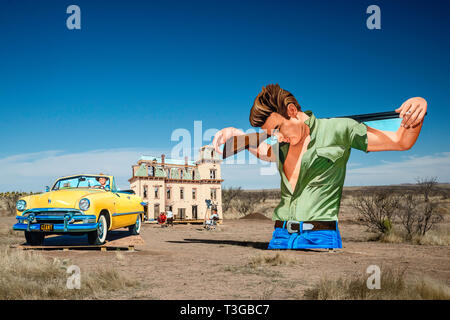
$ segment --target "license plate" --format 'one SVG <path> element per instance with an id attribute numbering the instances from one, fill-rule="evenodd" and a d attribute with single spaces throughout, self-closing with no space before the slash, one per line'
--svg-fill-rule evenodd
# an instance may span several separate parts
<path id="1" fill-rule="evenodd" d="M 53 231 L 53 224 L 41 224 L 40 226 L 40 230 L 43 231 Z"/>

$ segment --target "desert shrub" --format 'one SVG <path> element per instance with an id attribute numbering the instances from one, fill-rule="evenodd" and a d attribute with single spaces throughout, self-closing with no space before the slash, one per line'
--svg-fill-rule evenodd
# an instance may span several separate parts
<path id="1" fill-rule="evenodd" d="M 253 212 L 257 209 L 258 212 L 264 212 L 262 213 L 271 215 L 276 205 L 269 200 L 279 200 L 281 195 L 279 190 L 266 189 L 256 190 L 243 190 L 240 188 L 226 188 L 221 190 L 223 199 L 222 204 L 224 215 L 228 218 L 239 218 L 247 215 Z M 264 211 L 270 212 L 268 214 Z"/>
<path id="2" fill-rule="evenodd" d="M 436 212 L 436 204 L 431 202 L 427 202 L 423 207 L 417 223 L 417 233 L 422 236 L 424 236 L 428 231 L 432 229 L 435 224 L 442 221 L 444 217 L 440 214 Z"/>
<path id="3" fill-rule="evenodd" d="M 399 213 L 401 223 L 406 231 L 406 240 L 411 240 L 414 234 L 417 230 L 417 225 L 419 218 L 419 214 L 417 209 L 418 203 L 417 197 L 409 192 L 405 197 L 404 202 L 401 207 L 400 214 Z"/>
<path id="4" fill-rule="evenodd" d="M 436 210 L 437 206 L 437 203 L 429 200 L 426 202 L 420 202 L 417 196 L 409 194 L 406 197 L 406 204 L 402 208 L 399 215 L 402 224 L 406 231 L 407 240 L 411 240 L 413 236 L 417 235 L 420 236 L 424 236 L 428 231 L 432 229 L 434 225 L 442 221 L 444 217 Z"/>
<path id="5" fill-rule="evenodd" d="M 439 202 L 440 201 L 429 197 L 436 187 L 437 182 L 437 178 L 424 178 L 420 179 L 417 179 L 417 190 L 414 194 L 409 192 L 405 195 L 401 205 L 399 214 L 400 220 L 406 232 L 406 240 L 410 240 L 416 236 L 422 237 L 438 223 L 443 220 L 443 216 L 437 209 Z"/>
<path id="6" fill-rule="evenodd" d="M 236 201 L 236 210 L 243 216 L 247 215 L 253 207 L 254 203 L 251 198 L 244 198 Z"/>
<path id="7" fill-rule="evenodd" d="M 233 200 L 234 200 L 239 197 L 239 196 L 242 192 L 241 187 L 236 187 L 238 188 L 229 187 L 231 188 L 223 188 L 222 191 L 222 207 L 224 212 L 230 210 L 233 204 Z"/>
<path id="8" fill-rule="evenodd" d="M 267 201 L 268 196 L 268 192 L 264 189 L 262 190 L 261 190 L 259 194 L 260 194 L 260 201 L 263 203 L 265 203 L 266 199 Z"/>
<path id="9" fill-rule="evenodd" d="M 254 203 L 266 203 L 264 202 L 268 199 L 269 193 L 264 189 L 257 191 L 245 191 L 242 196 L 246 198 L 248 198 Z"/>
<path id="10" fill-rule="evenodd" d="M 429 200 L 430 195 L 436 190 L 437 181 L 437 177 L 428 177 L 422 178 L 418 177 L 420 178 L 416 178 L 416 182 L 419 193 L 423 195 L 424 197 L 425 202 L 428 202 Z"/>
<path id="11" fill-rule="evenodd" d="M 16 214 L 16 204 L 19 199 L 24 196 L 34 194 L 31 192 L 28 193 L 24 192 L 18 192 L 14 191 L 12 192 L 6 192 L 0 193 L 0 202 L 2 202 L 5 204 L 7 215 L 12 216 Z"/>
<path id="12" fill-rule="evenodd" d="M 258 203 L 262 200 L 261 192 L 245 191 L 240 188 L 241 187 L 235 188 L 231 187 L 227 189 L 223 189 L 222 193 L 223 201 L 223 208 L 224 212 L 233 211 L 238 212 L 239 216 L 244 216 L 250 213 L 251 209 Z M 264 202 L 267 194 L 263 192 Z"/>
<path id="13" fill-rule="evenodd" d="M 400 204 L 399 197 L 395 194 L 384 190 L 379 190 L 372 193 L 361 193 L 354 198 L 350 205 L 357 210 L 360 221 L 370 229 L 370 230 L 382 233 L 382 234 L 387 233 L 392 229 L 392 221 L 396 214 Z"/>
<path id="14" fill-rule="evenodd" d="M 304 298 L 318 300 L 411 300 L 409 299 L 418 300 L 446 300 L 450 299 L 450 291 L 449 287 L 429 278 L 418 278 L 407 281 L 405 274 L 405 270 L 386 269 L 381 271 L 380 280 L 380 289 L 367 289 L 367 282 L 368 275 L 364 274 L 347 278 L 341 278 L 333 280 L 324 278 L 312 288 L 305 291 Z"/>

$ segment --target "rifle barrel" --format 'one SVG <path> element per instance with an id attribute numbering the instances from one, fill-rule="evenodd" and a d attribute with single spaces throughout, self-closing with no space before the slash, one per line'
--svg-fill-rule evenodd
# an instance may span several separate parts
<path id="1" fill-rule="evenodd" d="M 252 133 L 243 135 L 232 137 L 225 142 L 223 150 L 223 159 L 224 159 L 250 147 L 257 148 L 259 144 L 266 140 L 270 136 L 265 133 Z M 363 114 L 358 115 L 344 116 L 333 117 L 336 118 L 350 118 L 355 120 L 359 122 L 364 122 L 380 120 L 394 119 L 399 118 L 400 114 L 394 111 L 386 111 L 388 112 L 383 112 Z"/>

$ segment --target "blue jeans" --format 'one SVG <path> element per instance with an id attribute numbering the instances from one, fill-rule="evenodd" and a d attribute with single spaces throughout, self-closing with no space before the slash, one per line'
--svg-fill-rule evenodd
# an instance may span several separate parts
<path id="1" fill-rule="evenodd" d="M 342 242 L 337 221 L 336 222 L 336 230 L 309 230 L 303 231 L 303 222 L 300 222 L 300 232 L 290 233 L 284 228 L 275 228 L 273 235 L 268 247 L 269 250 L 276 249 L 303 249 L 332 248 L 342 248 Z"/>

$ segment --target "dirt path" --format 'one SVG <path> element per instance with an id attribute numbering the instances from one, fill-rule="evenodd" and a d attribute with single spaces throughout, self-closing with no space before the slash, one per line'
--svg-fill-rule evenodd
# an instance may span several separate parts
<path id="1" fill-rule="evenodd" d="M 426 275 L 450 285 L 450 248 L 446 246 L 426 246 L 403 244 L 390 244 L 366 241 L 367 233 L 363 226 L 344 220 L 340 223 L 344 249 L 335 252 L 319 251 L 265 251 L 274 227 L 271 220 L 226 220 L 217 231 L 206 231 L 197 225 L 176 225 L 172 228 L 162 228 L 157 225 L 143 224 L 142 236 L 146 243 L 135 252 L 121 251 L 112 251 L 102 252 L 94 250 L 82 251 L 39 251 L 46 256 L 69 260 L 84 270 L 92 270 L 108 266 L 112 267 L 129 277 L 142 281 L 142 288 L 126 296 L 111 296 L 107 298 L 137 299 L 294 299 L 301 299 L 305 290 L 311 287 L 323 277 L 336 278 L 364 274 L 369 265 L 385 266 L 407 268 L 407 276 Z M 272 256 L 279 252 L 282 258 L 291 261 L 291 264 L 273 266 L 266 264 L 253 266 L 248 263 L 260 255 Z M 0 223 L 5 226 L 14 224 L 14 219 L 1 217 Z M 114 238 L 126 237 L 128 232 L 124 230 L 114 231 Z M 77 242 L 82 243 L 88 239 L 71 237 Z"/>

